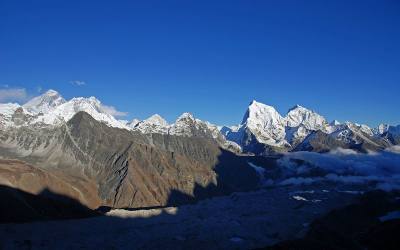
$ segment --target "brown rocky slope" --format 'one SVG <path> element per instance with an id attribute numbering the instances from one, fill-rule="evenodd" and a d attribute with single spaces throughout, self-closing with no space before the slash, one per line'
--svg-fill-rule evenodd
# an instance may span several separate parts
<path id="1" fill-rule="evenodd" d="M 259 183 L 258 175 L 248 164 L 245 158 L 224 150 L 211 138 L 200 136 L 187 137 L 156 134 L 147 135 L 110 127 L 95 120 L 85 112 L 79 112 L 67 123 L 58 127 L 21 127 L 0 131 L 0 156 L 4 159 L 15 159 L 19 161 L 4 161 L 0 162 L 1 183 L 10 186 L 34 193 L 46 188 L 75 199 L 92 208 L 103 206 L 123 208 L 132 208 L 174 205 L 190 202 L 194 200 L 232 192 L 255 189 Z"/>

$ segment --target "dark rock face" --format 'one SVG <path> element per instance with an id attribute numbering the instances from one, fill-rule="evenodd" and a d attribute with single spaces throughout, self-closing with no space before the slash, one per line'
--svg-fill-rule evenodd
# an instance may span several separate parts
<path id="1" fill-rule="evenodd" d="M 71 176 L 95 183 L 96 187 L 96 196 L 100 202 L 90 201 L 87 205 L 91 207 L 97 206 L 124 207 L 136 208 L 168 205 L 168 200 L 178 204 L 202 198 L 233 192 L 253 189 L 257 187 L 259 181 L 257 173 L 248 166 L 245 159 L 232 153 L 221 149 L 216 141 L 211 138 L 205 137 L 200 133 L 193 133 L 194 137 L 185 137 L 157 134 L 145 135 L 125 130 L 109 127 L 95 120 L 87 113 L 79 112 L 67 123 L 60 127 L 27 128 L 23 127 L 0 132 L 1 157 L 16 158 L 41 168 L 46 173 L 60 173 L 64 176 Z M 183 198 L 169 199 L 174 190 L 184 194 Z M 84 203 L 88 201 L 78 197 L 74 197 Z"/>

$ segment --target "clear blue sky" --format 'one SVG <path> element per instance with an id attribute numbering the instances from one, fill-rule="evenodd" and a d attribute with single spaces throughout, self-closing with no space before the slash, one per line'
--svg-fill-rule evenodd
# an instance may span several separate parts
<path id="1" fill-rule="evenodd" d="M 119 110 L 129 112 L 128 119 L 135 117 L 142 119 L 157 112 L 172 122 L 183 111 L 190 111 L 197 117 L 218 124 L 239 124 L 249 102 L 254 99 L 275 106 L 283 115 L 292 105 L 299 104 L 317 111 L 328 119 L 349 120 L 374 126 L 380 122 L 400 125 L 400 0 L 322 1 L 147 1 L 39 1 L 0 0 L 0 88 L 25 88 L 31 96 L 37 94 L 37 88 L 58 90 L 65 98 L 94 95 L 106 104 L 115 106 Z M 83 81 L 85 85 L 71 84 L 71 81 Z"/>

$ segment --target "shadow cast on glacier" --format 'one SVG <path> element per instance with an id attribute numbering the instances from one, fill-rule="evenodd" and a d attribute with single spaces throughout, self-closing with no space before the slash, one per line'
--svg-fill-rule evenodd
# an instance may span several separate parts
<path id="1" fill-rule="evenodd" d="M 89 217 L 98 215 L 100 214 L 81 204 L 80 202 L 67 196 L 55 193 L 48 189 L 44 189 L 38 194 L 33 194 L 14 188 L 2 185 L 0 185 L 0 198 L 1 202 L 0 209 L 0 223 L 20 223 L 41 220 L 68 219 Z"/>
<path id="2" fill-rule="evenodd" d="M 279 242 L 278 244 L 264 248 L 270 250 L 293 249 L 330 249 L 334 250 L 341 249 L 390 249 L 397 250 L 400 243 L 400 220 L 398 216 L 398 212 L 400 208 L 399 192 L 386 192 L 377 190 L 366 193 L 353 203 L 340 208 L 334 209 L 311 223 L 307 232 L 303 237 L 295 239 Z"/>

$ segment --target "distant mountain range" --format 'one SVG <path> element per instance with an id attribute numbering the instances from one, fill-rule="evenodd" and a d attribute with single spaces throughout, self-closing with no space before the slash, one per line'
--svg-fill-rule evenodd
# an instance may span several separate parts
<path id="1" fill-rule="evenodd" d="M 285 116 L 280 115 L 275 108 L 253 100 L 248 107 L 241 123 L 235 127 L 219 126 L 195 118 L 189 113 L 182 114 L 173 124 L 169 124 L 160 115 L 156 114 L 142 121 L 135 119 L 129 122 L 116 119 L 102 103 L 94 97 L 85 98 L 79 97 L 66 101 L 57 91 L 50 90 L 42 95 L 34 98 L 21 106 L 14 103 L 0 104 L 0 128 L 5 129 L 12 127 L 48 127 L 61 126 L 67 122 L 77 113 L 81 111 L 86 112 L 96 120 L 109 126 L 147 134 L 173 135 L 186 137 L 199 136 L 216 140 L 222 147 L 237 153 L 260 155 L 267 155 L 291 151 L 307 151 L 326 152 L 336 148 L 348 148 L 362 152 L 376 151 L 400 144 L 400 126 L 391 126 L 383 124 L 373 129 L 365 125 L 349 122 L 342 124 L 336 121 L 329 122 L 322 116 L 313 111 L 299 105 L 294 106 Z"/>

